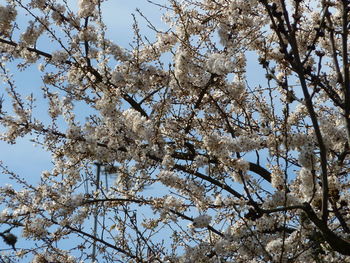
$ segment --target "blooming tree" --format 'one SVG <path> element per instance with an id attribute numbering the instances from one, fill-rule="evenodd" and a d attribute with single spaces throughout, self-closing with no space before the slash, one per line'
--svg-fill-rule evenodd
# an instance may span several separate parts
<path id="1" fill-rule="evenodd" d="M 349 170 L 350 166 L 350 103 L 349 40 L 350 2 L 345 0 L 169 0 L 166 4 L 154 3 L 155 7 L 164 11 L 163 19 L 168 26 L 166 31 L 159 31 L 145 18 L 156 35 L 155 42 L 143 37 L 136 23 L 134 27 L 135 39 L 129 47 L 121 47 L 107 38 L 102 0 L 80 0 L 78 10 L 74 11 L 67 0 L 5 0 L 0 5 L 0 58 L 2 105 L 0 113 L 1 139 L 13 145 L 21 137 L 30 138 L 52 155 L 53 168 L 41 174 L 40 184 L 34 185 L 1 162 L 2 176 L 10 178 L 16 187 L 0 186 L 0 199 L 3 210 L 0 215 L 1 237 L 9 248 L 3 256 L 9 262 L 26 259 L 35 262 L 170 262 L 350 262 Z M 42 97 L 28 96 L 16 83 L 16 73 L 9 70 L 14 64 L 20 70 L 36 65 L 42 82 L 35 92 Z M 94 163 L 112 167 L 117 180 L 109 187 L 96 181 Z M 254 61 L 266 77 L 255 81 L 246 61 Z M 97 212 L 99 232 L 93 233 L 91 223 Z M 18 22 L 20 12 L 31 20 L 24 26 Z M 97 188 L 92 194 L 82 191 L 84 183 Z M 37 111 L 36 106 L 47 102 L 47 113 Z M 22 238 L 31 241 L 22 247 L 16 245 Z M 67 238 L 71 240 L 68 245 L 62 245 Z M 90 251 L 93 246 L 96 250 L 96 256 Z"/>

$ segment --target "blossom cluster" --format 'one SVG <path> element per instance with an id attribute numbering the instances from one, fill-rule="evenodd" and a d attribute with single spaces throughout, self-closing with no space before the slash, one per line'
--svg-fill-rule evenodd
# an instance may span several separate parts
<path id="1" fill-rule="evenodd" d="M 1 35 L 8 36 L 10 35 L 12 28 L 13 24 L 12 24 L 15 19 L 16 19 L 17 11 L 14 7 L 10 5 L 4 6 L 0 5 L 0 29 Z"/>

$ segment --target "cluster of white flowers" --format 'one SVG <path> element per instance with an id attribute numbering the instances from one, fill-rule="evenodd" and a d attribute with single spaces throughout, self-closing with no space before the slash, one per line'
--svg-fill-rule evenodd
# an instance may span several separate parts
<path id="1" fill-rule="evenodd" d="M 31 46 L 35 44 L 40 35 L 44 32 L 44 28 L 42 25 L 36 26 L 34 22 L 32 20 L 24 33 L 22 33 L 20 38 L 21 40 L 21 45 Z"/>
<path id="2" fill-rule="evenodd" d="M 198 246 L 194 247 L 187 247 L 185 252 L 183 256 L 178 259 L 180 263 L 186 263 L 205 262 L 211 263 L 217 262 L 216 259 L 210 260 L 207 255 L 210 251 L 211 250 L 211 246 L 207 243 L 205 242 L 201 242 Z"/>
<path id="3" fill-rule="evenodd" d="M 26 223 L 26 228 L 23 229 L 23 233 L 22 234 L 23 236 L 28 238 L 31 237 L 35 239 L 39 239 L 45 237 L 47 234 L 48 233 L 47 228 L 48 227 L 51 225 L 47 220 L 40 218 L 35 218 Z"/>
<path id="4" fill-rule="evenodd" d="M 29 4 L 29 6 L 33 7 L 34 8 L 39 8 L 44 9 L 46 6 L 46 0 L 31 0 Z"/>
<path id="5" fill-rule="evenodd" d="M 62 108 L 61 108 L 59 96 L 57 92 L 55 93 L 51 93 L 49 97 L 48 95 L 49 101 L 49 106 L 48 111 L 50 115 L 53 119 L 57 118 L 61 113 L 62 115 Z"/>
<path id="6" fill-rule="evenodd" d="M 225 256 L 225 255 L 230 253 L 232 248 L 231 247 L 231 242 L 229 240 L 222 238 L 224 239 L 220 239 L 215 243 L 214 248 L 215 252 L 219 255 L 221 256 Z"/>
<path id="7" fill-rule="evenodd" d="M 184 209 L 183 202 L 184 201 L 179 198 L 177 198 L 173 196 L 167 196 L 164 200 L 164 208 L 169 209 L 175 209 L 176 211 L 180 211 Z"/>
<path id="8" fill-rule="evenodd" d="M 280 206 L 284 206 L 299 205 L 303 202 L 293 193 L 290 193 L 286 194 L 282 191 L 276 191 L 276 192 L 267 198 L 263 205 L 264 208 L 275 208 Z"/>
<path id="9" fill-rule="evenodd" d="M 300 194 L 302 200 L 308 202 L 312 199 L 310 198 L 316 199 L 319 195 L 320 191 L 320 187 L 319 186 L 316 182 L 316 178 L 315 177 L 310 170 L 304 167 L 302 167 L 299 172 L 297 177 L 300 181 L 299 189 L 298 190 Z"/>
<path id="10" fill-rule="evenodd" d="M 219 134 L 215 133 L 210 133 L 212 134 L 204 135 L 203 140 L 203 144 L 204 146 L 207 150 L 209 154 L 220 157 L 221 159 L 225 159 L 225 157 L 229 157 L 230 153 L 234 151 L 234 149 L 231 149 L 229 144 L 227 142 L 231 140 L 228 137 L 224 136 L 220 136 Z"/>
<path id="11" fill-rule="evenodd" d="M 233 61 L 231 61 L 230 57 L 223 53 L 212 53 L 214 54 L 210 54 L 206 64 L 207 68 L 207 70 L 211 73 L 213 73 L 219 75 L 225 75 L 225 74 L 233 72 L 234 70 L 235 65 Z"/>
<path id="12" fill-rule="evenodd" d="M 123 83 L 125 79 L 124 80 L 124 75 L 122 71 L 121 71 L 119 67 L 116 67 L 112 72 L 111 76 L 111 80 L 113 84 L 118 86 L 122 83 Z"/>
<path id="13" fill-rule="evenodd" d="M 298 161 L 300 165 L 311 170 L 312 169 L 315 167 L 315 156 L 313 152 L 313 149 L 314 147 L 312 143 L 306 143 L 301 149 L 299 153 Z"/>
<path id="14" fill-rule="evenodd" d="M 172 168 L 174 164 L 174 159 L 170 156 L 172 155 L 167 154 L 163 157 L 162 166 L 166 169 Z"/>
<path id="15" fill-rule="evenodd" d="M 146 140 L 150 140 L 152 136 L 153 132 L 152 126 L 150 120 L 148 120 L 137 111 L 133 109 L 129 109 L 125 111 L 124 110 L 123 114 L 125 125 L 128 127 L 136 134 L 141 138 Z"/>
<path id="16" fill-rule="evenodd" d="M 169 187 L 176 189 L 180 192 L 182 193 L 190 196 L 199 208 L 200 208 L 205 205 L 204 190 L 202 186 L 193 181 L 190 181 L 182 179 L 173 172 L 171 171 L 163 170 L 158 174 L 158 178 L 160 182 Z"/>
<path id="17" fill-rule="evenodd" d="M 78 207 L 83 203 L 84 199 L 84 195 L 82 194 L 74 194 L 76 195 L 71 195 L 70 197 L 65 204 L 67 206 L 71 208 L 76 208 Z"/>
<path id="18" fill-rule="evenodd" d="M 137 55 L 138 55 L 140 60 L 147 62 L 153 61 L 159 58 L 162 54 L 171 50 L 177 42 L 178 40 L 175 34 L 171 32 L 169 33 L 158 33 L 156 42 L 147 46 L 145 46 L 142 50 L 138 51 Z"/>
<path id="19" fill-rule="evenodd" d="M 242 181 L 250 178 L 250 177 L 247 173 L 248 170 L 250 165 L 249 166 L 249 162 L 241 158 L 239 158 L 239 159 L 231 161 L 231 165 L 227 166 L 225 170 L 229 173 L 233 180 L 234 181 L 241 184 L 244 182 Z M 234 168 L 234 172 L 230 172 L 230 168 L 231 169 Z"/>
<path id="20" fill-rule="evenodd" d="M 81 81 L 85 76 L 86 75 L 82 70 L 82 69 L 73 65 L 72 64 L 69 69 L 66 77 L 68 82 L 73 85 L 81 85 Z"/>
<path id="21" fill-rule="evenodd" d="M 232 98 L 236 98 L 242 100 L 241 96 L 245 94 L 245 92 L 246 88 L 244 84 L 241 80 L 237 79 L 235 79 L 232 83 L 227 86 L 227 88 L 228 92 Z"/>
<path id="22" fill-rule="evenodd" d="M 233 27 L 231 26 L 230 28 L 230 25 L 226 23 L 220 23 L 218 29 L 218 34 L 220 38 L 220 43 L 224 46 L 228 47 L 232 47 L 234 43 L 234 39 L 232 39 L 232 35 L 233 35 L 230 29 Z"/>
<path id="23" fill-rule="evenodd" d="M 30 132 L 29 127 L 20 127 L 19 128 L 18 123 L 20 123 L 20 120 L 16 120 L 12 117 L 7 117 L 2 120 L 5 125 L 6 123 L 7 129 L 5 132 L 0 133 L 0 136 L 1 140 L 11 143 L 14 143 L 17 138 L 25 136 L 26 134 Z M 26 120 L 27 119 L 25 115 L 23 114 L 20 116 L 22 120 Z"/>
<path id="24" fill-rule="evenodd" d="M 108 54 L 111 54 L 115 59 L 117 61 L 129 61 L 127 60 L 131 59 L 131 55 L 127 50 L 116 44 L 111 41 L 105 39 L 98 42 L 101 47 L 103 46 L 106 50 L 104 51 Z"/>
<path id="25" fill-rule="evenodd" d="M 38 54 L 36 54 L 32 52 L 31 53 L 28 49 L 24 48 L 22 48 L 18 47 L 20 48 L 19 52 L 19 56 L 24 59 L 26 63 L 35 63 L 39 58 Z"/>
<path id="26" fill-rule="evenodd" d="M 63 63 L 68 59 L 68 55 L 66 51 L 56 51 L 51 54 L 52 55 L 51 62 L 54 64 L 58 64 L 58 65 Z"/>
<path id="27" fill-rule="evenodd" d="M 93 26 L 91 25 L 79 31 L 77 40 L 78 42 L 83 41 L 96 42 L 98 39 L 98 30 Z"/>
<path id="28" fill-rule="evenodd" d="M 181 182 L 180 178 L 177 177 L 174 172 L 165 170 L 162 170 L 158 175 L 159 180 L 165 185 L 171 186 L 175 186 Z"/>
<path id="29" fill-rule="evenodd" d="M 303 133 L 292 133 L 288 135 L 288 146 L 292 149 L 301 149 L 299 148 L 311 142 L 313 142 L 313 137 L 307 134 Z"/>
<path id="30" fill-rule="evenodd" d="M 246 174 L 244 173 L 240 173 L 236 171 L 234 171 L 229 175 L 232 177 L 233 181 L 241 184 L 243 183 L 243 179 L 247 178 Z"/>
<path id="31" fill-rule="evenodd" d="M 176 44 L 178 40 L 175 34 L 171 32 L 167 33 L 158 33 L 157 36 L 157 40 L 155 46 L 161 53 L 168 51 Z"/>
<path id="32" fill-rule="evenodd" d="M 266 246 L 266 250 L 271 253 L 273 254 L 277 254 L 280 250 L 281 251 L 282 246 L 283 242 L 282 244 L 282 239 L 280 238 L 276 238 L 278 239 L 272 239 Z"/>
<path id="33" fill-rule="evenodd" d="M 99 1 L 93 0 L 79 0 L 78 4 L 79 8 L 78 15 L 83 18 L 92 15 L 98 2 Z"/>
<path id="34" fill-rule="evenodd" d="M 238 9 L 242 8 L 242 10 L 249 11 L 254 5 L 258 4 L 258 1 L 256 0 L 240 0 L 236 1 L 230 2 L 230 6 L 231 10 Z"/>
<path id="35" fill-rule="evenodd" d="M 235 168 L 237 169 L 245 172 L 246 171 L 249 169 L 249 162 L 248 162 L 245 160 L 241 158 L 237 159 L 234 163 Z"/>
<path id="36" fill-rule="evenodd" d="M 12 215 L 12 214 L 8 208 L 3 209 L 0 213 L 0 222 L 2 223 L 8 221 L 9 218 L 13 218 Z"/>
<path id="37" fill-rule="evenodd" d="M 283 262 L 288 260 L 287 259 L 296 252 L 294 251 L 298 251 L 297 247 L 295 247 L 295 244 L 298 243 L 305 242 L 305 240 L 300 240 L 300 234 L 298 231 L 294 231 L 294 232 L 283 240 L 282 238 L 276 238 L 269 241 L 266 246 L 266 251 L 269 252 L 272 257 L 274 261 L 278 261 L 283 260 Z"/>
<path id="38" fill-rule="evenodd" d="M 12 28 L 12 23 L 15 19 L 17 14 L 17 12 L 15 8 L 9 5 L 8 6 L 4 6 L 0 5 L 0 35 L 9 36 L 10 33 Z"/>
<path id="39" fill-rule="evenodd" d="M 113 118 L 113 116 L 117 115 L 116 111 L 117 107 L 117 103 L 114 99 L 113 97 L 109 96 L 107 94 L 96 100 L 95 107 L 99 112 L 101 116 L 102 116 L 105 118 Z M 136 114 L 137 116 L 137 111 Z M 126 114 L 125 112 L 124 115 Z"/>
<path id="40" fill-rule="evenodd" d="M 332 118 L 334 119 L 321 119 L 320 121 L 320 125 L 321 131 L 324 136 L 324 142 L 327 147 L 337 151 L 341 151 L 344 146 L 348 141 L 348 139 L 345 122 L 343 118 L 336 118 L 338 119 Z"/>
<path id="41" fill-rule="evenodd" d="M 197 155 L 194 160 L 192 164 L 195 168 L 198 168 L 204 166 L 208 164 L 208 158 L 204 156 L 200 155 Z"/>
<path id="42" fill-rule="evenodd" d="M 185 50 L 179 48 L 176 53 L 174 63 L 175 63 L 174 74 L 177 81 L 179 81 L 179 83 L 183 83 L 187 81 L 188 75 L 187 77 L 188 71 L 188 60 L 190 56 L 189 55 Z"/>
<path id="43" fill-rule="evenodd" d="M 249 152 L 255 150 L 259 150 L 264 148 L 267 147 L 267 140 L 268 139 L 263 136 L 256 134 L 250 134 L 246 135 L 242 135 L 232 139 L 230 137 L 227 141 L 227 147 L 233 152 Z"/>
<path id="44" fill-rule="evenodd" d="M 56 262 L 76 263 L 78 262 L 74 256 L 67 254 L 64 250 L 58 249 L 58 254 L 54 256 L 47 253 L 44 254 L 40 253 L 35 254 L 35 255 L 31 263 L 37 263 Z"/>
<path id="45" fill-rule="evenodd" d="M 284 174 L 280 166 L 274 165 L 272 166 L 271 167 L 271 185 L 275 188 L 282 190 L 285 181 L 284 178 Z"/>
<path id="46" fill-rule="evenodd" d="M 56 4 L 54 7 L 54 9 L 51 16 L 54 21 L 55 21 L 57 25 L 61 25 L 63 21 L 62 16 L 65 13 L 66 9 L 64 5 L 60 4 Z M 71 22 L 74 21 L 74 17 L 72 16 L 70 19 Z M 77 22 L 76 24 L 78 24 Z"/>
<path id="47" fill-rule="evenodd" d="M 199 216 L 195 218 L 194 218 L 192 223 L 193 227 L 197 228 L 201 228 L 208 227 L 211 221 L 212 217 L 208 215 L 201 215 Z"/>
<path id="48" fill-rule="evenodd" d="M 78 139 L 81 135 L 82 134 L 81 131 L 80 127 L 73 124 L 71 125 L 70 125 L 66 132 L 66 134 L 67 138 L 72 139 Z"/>
<path id="49" fill-rule="evenodd" d="M 279 215 L 264 215 L 257 220 L 255 222 L 256 229 L 259 231 L 270 231 L 272 230 L 282 222 L 283 222 L 283 218 L 279 217 Z"/>
<path id="50" fill-rule="evenodd" d="M 308 115 L 308 111 L 307 108 L 304 103 L 298 103 L 296 106 L 294 111 L 290 113 L 290 116 L 288 118 L 288 123 L 290 123 L 292 125 L 299 122 L 303 119 Z"/>

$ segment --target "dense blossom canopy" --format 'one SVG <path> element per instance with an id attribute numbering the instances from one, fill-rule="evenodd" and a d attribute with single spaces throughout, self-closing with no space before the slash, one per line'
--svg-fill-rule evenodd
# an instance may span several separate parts
<path id="1" fill-rule="evenodd" d="M 38 185 L 29 184 L 25 175 L 16 174 L 2 162 L 2 177 L 12 179 L 13 185 L 0 186 L 0 236 L 9 249 L 2 252 L 5 262 L 69 262 L 226 262 L 350 262 L 350 181 L 350 106 L 349 37 L 350 3 L 346 0 L 174 0 L 153 3 L 155 10 L 161 10 L 168 30 L 159 30 L 140 12 L 140 19 L 154 30 L 154 37 L 144 37 L 136 22 L 133 28 L 135 36 L 130 46 L 122 47 L 107 38 L 107 29 L 103 19 L 103 0 L 79 0 L 77 10 L 69 0 L 7 0 L 0 2 L 0 58 L 2 106 L 0 112 L 1 140 L 14 145 L 20 137 L 32 139 L 52 155 L 53 169 L 42 172 Z M 34 65 L 42 81 L 29 96 L 16 82 L 15 64 L 19 72 L 29 69 Z M 95 179 L 95 163 L 98 169 L 109 167 L 116 179 L 112 186 Z M 97 219 L 98 232 L 93 233 L 93 218 Z M 25 14 L 28 20 L 24 25 L 18 19 Z M 22 239 L 28 240 L 25 246 L 15 246 Z M 84 185 L 97 190 L 89 193 L 84 190 Z M 254 77 L 255 71 L 263 73 L 264 78 Z M 36 109 L 47 104 L 47 113 Z"/>

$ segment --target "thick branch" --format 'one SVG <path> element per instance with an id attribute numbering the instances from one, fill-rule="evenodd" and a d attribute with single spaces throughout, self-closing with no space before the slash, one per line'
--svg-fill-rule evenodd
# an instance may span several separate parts
<path id="1" fill-rule="evenodd" d="M 309 203 L 304 203 L 303 205 L 303 209 L 306 214 L 307 214 L 309 219 L 315 224 L 322 233 L 324 238 L 331 247 L 334 250 L 344 255 L 349 255 L 350 257 L 350 243 L 346 241 L 340 237 L 336 235 L 333 231 L 328 228 L 327 223 L 320 219 L 318 217 L 314 211 Z"/>
<path id="2" fill-rule="evenodd" d="M 348 50 L 348 25 L 349 23 L 348 18 L 349 4 L 347 0 L 342 0 L 343 9 L 342 12 L 343 12 L 342 19 L 342 51 L 343 73 L 344 77 L 343 90 L 345 97 L 345 110 L 344 115 L 345 115 L 348 139 L 349 143 L 350 141 L 350 82 L 349 71 Z"/>
<path id="3" fill-rule="evenodd" d="M 258 212 L 269 214 L 277 212 L 294 210 L 299 209 L 303 210 L 307 215 L 308 217 L 315 225 L 321 232 L 324 238 L 333 250 L 338 252 L 344 255 L 350 255 L 350 243 L 338 236 L 333 231 L 328 228 L 327 223 L 320 219 L 318 217 L 309 203 L 306 202 L 301 205 L 298 205 L 286 207 L 280 207 L 273 209 L 265 209 L 267 210 L 262 209 Z"/>
<path id="4" fill-rule="evenodd" d="M 285 52 L 285 56 L 292 68 L 297 74 L 301 85 L 304 96 L 307 109 L 312 122 L 312 123 L 316 137 L 320 151 L 321 167 L 322 195 L 322 219 L 326 224 L 328 217 L 328 203 L 329 195 L 327 171 L 327 156 L 326 149 L 318 122 L 317 117 L 307 85 L 306 80 L 305 71 L 303 67 L 299 53 L 299 49 L 298 44 L 296 37 L 296 32 L 292 30 L 289 20 L 288 12 L 284 1 L 281 1 L 281 3 L 286 24 L 287 24 L 288 31 L 285 35 L 291 47 L 291 51 L 290 56 L 285 48 L 282 52 Z M 281 43 L 281 47 L 285 45 L 282 39 L 280 39 Z M 278 35 L 278 27 L 273 27 L 276 32 Z M 266 3 L 265 6 L 268 10 L 270 12 Z"/>

